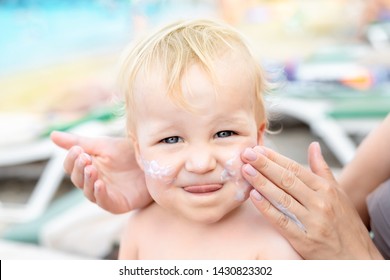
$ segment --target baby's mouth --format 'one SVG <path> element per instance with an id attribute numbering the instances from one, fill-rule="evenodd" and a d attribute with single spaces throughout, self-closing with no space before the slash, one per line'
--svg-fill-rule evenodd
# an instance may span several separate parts
<path id="1" fill-rule="evenodd" d="M 184 190 L 191 193 L 198 194 L 209 193 L 217 191 L 221 189 L 223 185 L 221 184 L 209 184 L 205 185 L 198 185 L 188 186 L 183 188 Z"/>

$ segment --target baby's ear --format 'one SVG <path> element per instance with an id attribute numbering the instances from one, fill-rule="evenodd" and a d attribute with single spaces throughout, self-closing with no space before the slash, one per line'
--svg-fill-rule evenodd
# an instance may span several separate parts
<path id="1" fill-rule="evenodd" d="M 264 143 L 264 134 L 266 127 L 266 123 L 265 121 L 261 123 L 258 128 L 257 135 L 257 144 L 259 145 L 263 145 Z"/>
<path id="2" fill-rule="evenodd" d="M 137 162 L 138 165 L 143 172 L 144 170 L 144 166 L 141 155 L 140 154 L 139 144 L 137 139 L 134 134 L 129 132 L 128 135 L 131 140 L 133 146 L 135 158 Z"/>

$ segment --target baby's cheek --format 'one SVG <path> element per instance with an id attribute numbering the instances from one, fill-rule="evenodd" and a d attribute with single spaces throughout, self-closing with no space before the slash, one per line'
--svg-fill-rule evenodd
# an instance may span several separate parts
<path id="1" fill-rule="evenodd" d="M 147 181 L 151 180 L 155 182 L 155 183 L 159 182 L 159 183 L 167 185 L 171 184 L 174 180 L 174 169 L 169 165 L 163 165 L 159 164 L 156 160 L 146 161 L 148 160 L 143 160 L 142 162 L 144 167 L 144 171 L 147 178 Z"/>
<path id="2" fill-rule="evenodd" d="M 238 154 L 227 161 L 221 174 L 221 181 L 226 182 L 224 181 L 229 181 L 233 183 L 235 188 L 235 200 L 240 201 L 245 201 L 249 197 L 249 193 L 251 189 L 251 185 L 244 179 L 241 172 L 241 168 L 243 164 Z"/>
<path id="3" fill-rule="evenodd" d="M 250 184 L 243 179 L 243 184 L 237 187 L 235 198 L 238 201 L 245 201 L 249 196 L 250 191 L 252 187 L 251 186 Z"/>

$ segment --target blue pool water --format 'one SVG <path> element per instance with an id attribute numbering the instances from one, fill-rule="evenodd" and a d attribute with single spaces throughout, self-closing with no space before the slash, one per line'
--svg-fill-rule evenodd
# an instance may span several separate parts
<path id="1" fill-rule="evenodd" d="M 166 21 L 208 15 L 210 7 L 203 2 L 176 0 L 0 0 L 0 77 L 20 71 L 34 69 L 55 63 L 67 61 L 82 56 L 112 50 L 121 50 L 132 39 L 134 30 L 132 22 L 134 15 L 141 15 L 147 19 L 149 27 L 160 25 Z"/>
<path id="2" fill-rule="evenodd" d="M 131 18 L 131 1 L 62 1 L 6 1 L 0 2 L 0 76 L 9 74 L 18 71 L 32 69 L 50 64 L 61 62 L 84 55 L 92 54 L 105 51 L 114 48 L 119 48 L 129 41 L 132 35 Z"/>

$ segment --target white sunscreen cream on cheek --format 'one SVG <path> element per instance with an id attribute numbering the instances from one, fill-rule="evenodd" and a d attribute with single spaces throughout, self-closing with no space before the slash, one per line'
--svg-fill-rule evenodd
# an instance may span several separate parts
<path id="1" fill-rule="evenodd" d="M 170 184 L 175 180 L 172 178 L 173 172 L 173 170 L 171 166 L 163 166 L 159 164 L 156 160 L 146 161 L 148 160 L 142 160 L 143 165 L 144 167 L 144 171 L 146 175 L 147 176 L 154 179 L 161 180 L 165 181 L 166 184 Z"/>
<path id="2" fill-rule="evenodd" d="M 237 187 L 236 191 L 235 198 L 238 201 L 244 201 L 248 194 L 251 186 L 250 185 L 242 176 L 241 172 L 241 168 L 243 164 L 243 163 L 240 159 L 239 154 L 234 156 L 225 163 L 224 169 L 221 174 L 221 182 L 230 181 L 234 182 Z"/>

